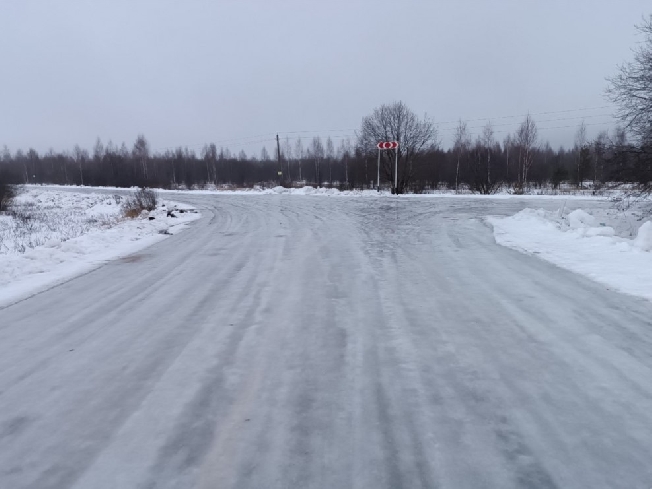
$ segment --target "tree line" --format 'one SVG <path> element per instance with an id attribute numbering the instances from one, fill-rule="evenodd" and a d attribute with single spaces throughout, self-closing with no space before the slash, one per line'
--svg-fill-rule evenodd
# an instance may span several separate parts
<path id="1" fill-rule="evenodd" d="M 329 186 L 344 189 L 368 189 L 377 187 L 378 151 L 374 148 L 377 137 L 362 128 L 358 142 L 342 139 L 337 146 L 331 138 L 314 137 L 306 143 L 301 139 L 283 141 L 280 147 L 280 161 L 264 147 L 259 156 L 247 156 L 242 150 L 238 155 L 209 143 L 198 153 L 183 147 L 152 154 L 145 136 L 138 136 L 132 147 L 104 144 L 98 139 L 91 153 L 77 146 L 70 152 L 40 154 L 34 150 L 10 152 L 6 147 L 0 152 L 0 179 L 9 184 L 50 184 L 127 187 L 189 188 L 215 186 L 250 187 L 254 185 L 300 185 Z M 588 179 L 596 186 L 609 182 L 642 182 L 646 179 L 644 155 L 637 146 L 628 142 L 625 130 L 619 128 L 610 136 L 605 130 L 592 140 L 587 139 L 584 123 L 578 127 L 575 147 L 554 149 L 547 143 L 539 144 L 536 122 L 528 115 L 514 134 L 509 134 L 501 141 L 495 138 L 491 123 L 487 124 L 480 135 L 473 139 L 466 123 L 461 120 L 455 129 L 453 146 L 445 150 L 438 144 L 435 126 L 423 135 L 418 147 L 404 141 L 415 134 L 387 134 L 387 139 L 404 140 L 399 149 L 398 192 L 416 192 L 444 188 L 490 194 L 505 185 L 517 190 L 548 184 L 558 186 L 563 182 L 571 182 L 580 188 Z M 393 188 L 395 151 L 383 151 L 380 156 L 380 185 L 385 188 Z M 383 107 L 386 111 L 413 114 L 400 102 Z"/>
<path id="2" fill-rule="evenodd" d="M 329 186 L 345 189 L 374 189 L 380 176 L 380 186 L 391 189 L 393 193 L 416 192 L 445 188 L 490 194 L 507 185 L 519 192 L 533 186 L 550 184 L 556 187 L 567 181 L 581 188 L 588 179 L 596 187 L 611 181 L 635 184 L 648 194 L 652 188 L 652 15 L 636 28 L 645 37 L 634 52 L 634 59 L 620 67 L 618 73 L 611 79 L 607 97 L 617 105 L 621 126 L 611 133 L 602 130 L 594 139 L 588 139 L 585 123 L 577 128 L 574 147 L 554 149 L 540 138 L 536 122 L 531 115 L 527 115 L 513 134 L 508 135 L 501 141 L 496 138 L 492 124 L 488 122 L 478 136 L 472 137 L 467 122 L 460 120 L 455 129 L 452 147 L 445 149 L 441 148 L 436 125 L 426 117 L 420 118 L 401 101 L 382 105 L 364 118 L 355 140 L 343 139 L 336 145 L 331 137 L 277 141 L 273 157 L 264 146 L 259 157 L 240 152 L 236 155 L 214 143 L 206 144 L 199 153 L 184 147 L 153 153 L 145 137 L 139 134 L 131 148 L 126 145 L 103 144 L 99 137 L 91 153 L 77 146 L 68 152 L 40 154 L 32 149 L 12 153 L 5 147 L 0 153 L 0 183 L 19 184 L 54 184 L 129 187 L 191 188 L 207 186 L 300 185 Z M 379 141 L 399 141 L 399 149 L 379 152 L 374 148 Z"/>

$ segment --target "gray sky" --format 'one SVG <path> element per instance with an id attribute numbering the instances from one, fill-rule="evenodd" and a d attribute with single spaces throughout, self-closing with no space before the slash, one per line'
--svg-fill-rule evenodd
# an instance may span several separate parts
<path id="1" fill-rule="evenodd" d="M 32 147 L 39 151 L 72 149 L 75 143 L 91 150 L 96 137 L 131 146 L 138 133 L 144 133 L 154 151 L 181 145 L 198 150 L 208 141 L 258 155 L 264 139 L 292 131 L 312 131 L 325 137 L 331 134 L 335 143 L 358 128 L 362 117 L 380 104 L 401 99 L 419 115 L 426 113 L 440 124 L 441 144 L 448 147 L 455 119 L 492 118 L 500 140 L 520 122 L 520 115 L 530 111 L 539 125 L 541 137 L 555 146 L 572 144 L 575 127 L 584 116 L 591 136 L 609 126 L 611 109 L 604 97 L 605 78 L 615 73 L 617 65 L 630 58 L 637 39 L 634 24 L 652 12 L 650 0 L 598 0 L 392 1 L 372 0 L 330 1 L 68 0 L 0 0 L 0 146 L 6 144 L 12 151 Z M 475 134 L 486 121 L 468 122 Z M 310 138 L 312 132 L 289 134 Z"/>

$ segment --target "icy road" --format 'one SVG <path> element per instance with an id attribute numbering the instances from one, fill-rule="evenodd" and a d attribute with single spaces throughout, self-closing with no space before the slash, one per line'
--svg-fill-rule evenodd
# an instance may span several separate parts
<path id="1" fill-rule="evenodd" d="M 9 489 L 90 488 L 392 488 L 648 488 L 652 486 L 652 305 L 530 256 L 496 245 L 484 215 L 511 215 L 529 204 L 518 200 L 330 198 L 282 196 L 174 196 L 202 208 L 203 217 L 183 233 L 0 311 L 0 487 Z M 540 200 L 535 206 L 555 209 L 560 203 Z"/>

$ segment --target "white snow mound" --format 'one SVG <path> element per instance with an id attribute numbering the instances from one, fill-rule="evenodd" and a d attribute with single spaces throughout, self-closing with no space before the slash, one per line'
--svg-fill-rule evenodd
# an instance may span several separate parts
<path id="1" fill-rule="evenodd" d="M 652 252 L 652 221 L 646 221 L 639 229 L 637 235 L 633 242 L 633 245 L 640 250 L 646 252 Z"/>
<path id="2" fill-rule="evenodd" d="M 591 215 L 581 209 L 576 209 L 568 214 L 567 219 L 568 217 L 569 224 L 572 229 L 581 229 L 588 228 L 596 226 L 596 219 Z"/>
<path id="3" fill-rule="evenodd" d="M 621 234 L 625 234 L 626 227 L 633 225 L 620 213 L 614 213 L 612 226 L 608 226 L 593 215 L 581 209 L 575 210 L 564 216 L 564 211 L 550 212 L 539 209 L 525 209 L 511 217 L 491 217 L 487 219 L 493 226 L 495 239 L 498 244 L 509 247 L 528 254 L 534 254 L 559 266 L 584 275 L 617 290 L 652 300 L 652 222 L 648 221 L 641 225 L 635 239 L 617 235 L 614 227 L 621 229 Z M 604 217 L 608 217 L 608 213 L 603 211 Z M 620 224 L 617 219 L 626 222 Z"/>

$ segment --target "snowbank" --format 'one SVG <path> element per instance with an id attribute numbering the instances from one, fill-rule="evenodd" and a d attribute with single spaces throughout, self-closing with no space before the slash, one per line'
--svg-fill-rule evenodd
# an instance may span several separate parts
<path id="1" fill-rule="evenodd" d="M 31 188 L 17 198 L 16 216 L 0 215 L 0 307 L 14 302 L 94 269 L 111 260 L 132 254 L 184 229 L 187 223 L 200 217 L 199 213 L 184 204 L 162 201 L 156 210 L 144 213 L 137 219 L 122 218 L 120 202 L 123 197 L 104 194 L 61 192 Z M 168 216 L 168 209 L 172 210 L 175 217 Z"/>
<path id="2" fill-rule="evenodd" d="M 648 252 L 652 252 L 652 222 L 648 221 L 643 224 L 638 230 L 637 237 L 634 239 L 633 246 L 637 248 L 642 251 Z"/>
<path id="3" fill-rule="evenodd" d="M 589 277 L 603 284 L 623 292 L 652 300 L 652 222 L 640 220 L 641 215 L 628 215 L 623 212 L 596 210 L 591 213 L 581 209 L 565 214 L 563 210 L 552 212 L 542 210 L 525 209 L 513 216 L 504 218 L 492 217 L 487 219 L 493 226 L 496 243 L 527 253 L 532 253 L 557 265 Z"/>
<path id="4" fill-rule="evenodd" d="M 452 190 L 438 190 L 431 193 L 392 195 L 389 190 L 376 191 L 372 189 L 360 190 L 347 190 L 341 191 L 336 188 L 332 188 L 305 186 L 298 188 L 287 188 L 280 186 L 269 188 L 263 188 L 257 185 L 252 188 L 233 189 L 217 188 L 212 186 L 202 189 L 177 189 L 173 190 L 161 189 L 155 189 L 161 195 L 187 194 L 204 195 L 218 195 L 222 196 L 235 195 L 239 196 L 244 195 L 254 196 L 277 195 L 344 197 L 401 198 L 405 199 L 416 198 L 442 198 L 467 199 L 506 200 L 510 199 L 525 200 L 537 200 L 541 199 L 566 201 L 573 200 L 582 200 L 586 201 L 605 200 L 620 196 L 621 191 L 606 192 L 601 195 L 594 195 L 589 192 L 579 192 L 575 194 L 561 193 L 533 193 L 521 195 L 505 192 L 488 195 L 475 194 L 468 192 L 456 193 Z M 81 189 L 77 186 L 29 185 L 30 188 L 47 189 L 55 190 L 64 188 L 75 190 Z M 103 191 L 113 191 L 120 193 L 131 190 L 137 190 L 136 186 L 131 189 L 112 187 L 81 187 L 85 189 L 95 189 Z"/>
<path id="5" fill-rule="evenodd" d="M 341 191 L 335 188 L 330 188 L 306 186 L 299 188 L 287 188 L 280 186 L 264 189 L 255 185 L 253 189 L 230 190 L 204 190 L 178 191 L 181 192 L 197 192 L 224 195 L 292 195 L 333 196 L 353 196 L 357 197 L 364 196 L 379 196 L 378 192 L 374 190 L 351 190 Z M 389 192 L 381 192 L 380 195 L 389 195 Z"/>

